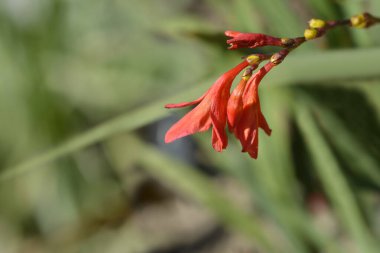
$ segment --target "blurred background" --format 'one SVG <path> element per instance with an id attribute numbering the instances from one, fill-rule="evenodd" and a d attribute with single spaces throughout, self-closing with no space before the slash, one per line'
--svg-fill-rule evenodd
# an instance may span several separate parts
<path id="1" fill-rule="evenodd" d="M 223 30 L 266 33 L 279 37 L 300 37 L 310 18 L 343 19 L 365 11 L 380 16 L 380 2 L 376 0 L 175 0 L 0 0 L 0 253 L 86 252 L 137 253 L 217 252 L 240 253 L 281 252 L 380 252 L 380 25 L 366 30 L 340 28 L 317 40 L 307 43 L 293 52 L 263 80 L 260 90 L 263 111 L 273 131 L 271 138 L 260 132 L 259 157 L 257 161 L 240 152 L 240 144 L 232 137 L 226 151 L 219 153 L 212 151 L 209 132 L 185 138 L 168 145 L 163 143 L 164 133 L 188 109 L 167 111 L 163 104 L 194 100 L 201 95 L 219 75 L 237 64 L 242 56 L 255 52 L 274 52 L 278 49 L 227 51 Z"/>

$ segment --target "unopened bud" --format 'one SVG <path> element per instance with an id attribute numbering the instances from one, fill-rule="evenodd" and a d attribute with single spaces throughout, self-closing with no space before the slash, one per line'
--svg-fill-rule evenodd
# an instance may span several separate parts
<path id="1" fill-rule="evenodd" d="M 323 28 L 326 24 L 327 23 L 323 20 L 319 19 L 311 19 L 309 22 L 309 27 L 312 28 Z"/>
<path id="2" fill-rule="evenodd" d="M 258 64 L 255 65 L 250 67 L 245 69 L 245 70 L 242 75 L 242 79 L 245 81 L 247 81 L 251 76 L 254 70 L 257 68 Z"/>
<path id="3" fill-rule="evenodd" d="M 290 47 L 294 46 L 295 42 L 294 39 L 284 38 L 283 39 L 282 37 L 281 42 L 284 47 Z"/>
<path id="4" fill-rule="evenodd" d="M 252 65 L 260 62 L 261 60 L 260 56 L 259 56 L 255 54 L 251 54 L 253 55 L 249 55 L 246 59 L 249 64 Z"/>
<path id="5" fill-rule="evenodd" d="M 287 49 L 284 49 L 272 55 L 271 60 L 270 58 L 271 63 L 274 63 L 272 64 L 277 65 L 281 63 L 289 53 L 291 51 Z"/>
<path id="6" fill-rule="evenodd" d="M 359 14 L 361 15 L 358 15 L 351 17 L 350 22 L 351 20 L 351 25 L 356 28 L 365 28 L 367 25 L 367 20 L 364 14 Z"/>
<path id="7" fill-rule="evenodd" d="M 273 54 L 270 60 L 273 64 L 277 65 L 281 63 L 283 59 L 282 55 L 278 53 L 274 54 Z"/>
<path id="8" fill-rule="evenodd" d="M 311 29 L 305 29 L 304 34 L 305 39 L 308 40 L 314 39 L 316 38 L 318 34 L 318 30 L 314 28 L 309 28 Z"/>

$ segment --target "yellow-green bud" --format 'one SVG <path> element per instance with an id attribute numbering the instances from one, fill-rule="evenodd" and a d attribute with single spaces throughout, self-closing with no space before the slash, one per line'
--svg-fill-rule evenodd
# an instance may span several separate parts
<path id="1" fill-rule="evenodd" d="M 365 14 L 361 14 L 359 15 L 358 15 L 351 17 L 350 22 L 351 20 L 351 25 L 356 28 L 365 28 L 367 24 L 367 21 L 365 16 L 363 15 Z"/>
<path id="2" fill-rule="evenodd" d="M 259 58 L 261 57 L 255 54 L 251 54 L 253 55 L 249 55 L 246 59 L 249 64 L 252 65 L 260 62 L 261 59 Z"/>
<path id="3" fill-rule="evenodd" d="M 314 28 L 309 28 L 311 29 L 305 29 L 304 34 L 305 39 L 308 40 L 314 39 L 316 38 L 318 34 L 318 30 Z"/>
<path id="4" fill-rule="evenodd" d="M 319 19 L 311 19 L 309 22 L 309 27 L 312 28 L 323 28 L 326 24 L 327 23 L 323 20 Z"/>
<path id="5" fill-rule="evenodd" d="M 245 75 L 247 76 L 242 76 L 242 78 L 244 81 L 248 81 L 251 76 L 252 75 Z"/>
<path id="6" fill-rule="evenodd" d="M 253 70 L 253 69 L 254 68 L 250 67 L 246 69 L 245 70 L 242 75 L 242 79 L 245 81 L 246 81 L 251 77 Z"/>

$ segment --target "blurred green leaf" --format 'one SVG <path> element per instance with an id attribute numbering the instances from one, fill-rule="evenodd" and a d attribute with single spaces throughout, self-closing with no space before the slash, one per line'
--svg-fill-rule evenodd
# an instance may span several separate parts
<path id="1" fill-rule="evenodd" d="M 320 17 L 315 17 L 318 18 L 324 19 L 328 20 L 331 20 L 339 18 L 335 9 L 334 2 L 333 2 L 329 0 L 310 0 L 309 3 L 309 4 L 314 11 L 321 15 Z"/>
<path id="2" fill-rule="evenodd" d="M 350 157 L 350 162 L 348 163 L 352 168 L 357 170 L 355 174 L 364 174 L 368 181 L 373 181 L 380 188 L 380 166 L 376 160 L 372 157 L 370 152 L 368 152 L 367 147 L 362 146 L 362 144 L 355 138 L 354 134 L 347 129 L 345 125 L 336 116 L 323 106 L 319 106 L 317 107 L 314 103 L 314 108 L 318 108 L 318 115 L 321 124 L 328 135 L 330 140 L 335 146 L 337 151 L 340 152 L 343 157 Z"/>
<path id="3" fill-rule="evenodd" d="M 341 171 L 340 167 L 318 127 L 313 116 L 313 113 L 307 100 L 307 98 L 300 98 L 300 102 L 295 105 L 296 119 L 299 126 L 309 148 L 311 152 L 313 160 L 316 166 L 318 174 L 331 201 L 339 216 L 339 218 L 346 227 L 352 238 L 352 239 L 356 241 L 360 252 L 365 252 L 372 253 L 376 252 L 376 246 L 375 241 L 372 235 L 364 221 L 349 185 Z"/>
<path id="4" fill-rule="evenodd" d="M 235 204 L 233 203 L 220 193 L 220 190 L 214 186 L 212 182 L 196 170 L 197 169 L 174 160 L 151 147 L 144 145 L 139 163 L 143 165 L 145 169 L 169 186 L 192 198 L 208 208 L 223 221 L 223 223 L 236 230 L 239 231 L 257 242 L 261 247 L 269 252 L 288 252 L 284 249 L 281 249 L 273 243 L 274 241 L 270 239 L 268 232 L 258 217 L 252 213 L 249 214 L 235 207 Z"/>

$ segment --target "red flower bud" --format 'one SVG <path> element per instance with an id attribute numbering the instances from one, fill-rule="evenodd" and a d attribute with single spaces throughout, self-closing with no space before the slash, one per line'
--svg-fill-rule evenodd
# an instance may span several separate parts
<path id="1" fill-rule="evenodd" d="M 227 40 L 227 44 L 231 46 L 227 49 L 248 48 L 253 48 L 265 46 L 283 46 L 282 41 L 280 38 L 273 37 L 268 35 L 255 33 L 243 33 L 236 31 L 225 31 L 225 35 L 232 38 Z"/>

